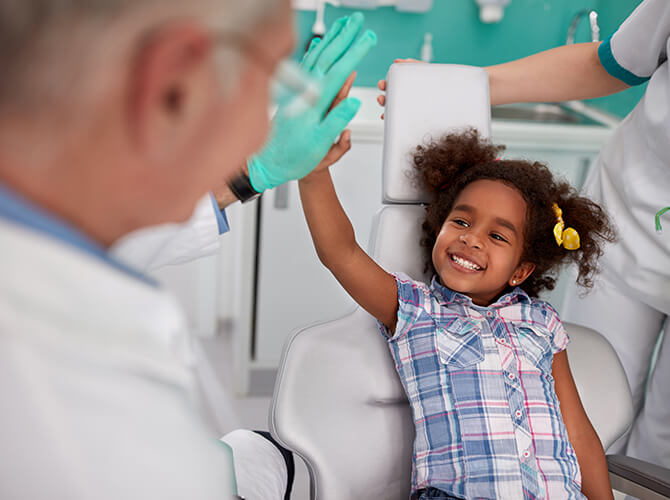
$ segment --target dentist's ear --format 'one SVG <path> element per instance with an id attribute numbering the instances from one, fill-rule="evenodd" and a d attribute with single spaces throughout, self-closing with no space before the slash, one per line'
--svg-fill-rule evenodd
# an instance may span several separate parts
<path id="1" fill-rule="evenodd" d="M 154 35 L 142 49 L 131 69 L 127 86 L 128 122 L 131 139 L 139 153 L 152 163 L 159 163 L 168 158 L 203 128 L 209 102 L 215 91 L 209 53 L 212 49 L 212 40 L 210 35 L 197 25 L 183 23 L 165 28 Z"/>
<path id="2" fill-rule="evenodd" d="M 508 281 L 508 284 L 513 287 L 519 286 L 531 275 L 535 268 L 535 265 L 529 262 L 521 262 L 518 266 Z"/>

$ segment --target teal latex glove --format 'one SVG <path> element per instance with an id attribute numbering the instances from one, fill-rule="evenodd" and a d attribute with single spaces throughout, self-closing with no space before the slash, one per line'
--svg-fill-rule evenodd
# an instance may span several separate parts
<path id="1" fill-rule="evenodd" d="M 353 98 L 346 98 L 328 113 L 329 107 L 347 78 L 378 40 L 374 32 L 367 30 L 356 40 L 363 24 L 363 14 L 356 13 L 348 17 L 338 19 L 322 39 L 313 41 L 301 64 L 302 69 L 321 82 L 322 93 L 315 105 L 294 116 L 279 108 L 273 120 L 271 135 L 261 151 L 249 159 L 248 167 L 251 184 L 258 193 L 292 180 L 299 179 L 310 173 L 324 157 L 337 137 L 354 117 L 360 106 L 360 100 Z"/>

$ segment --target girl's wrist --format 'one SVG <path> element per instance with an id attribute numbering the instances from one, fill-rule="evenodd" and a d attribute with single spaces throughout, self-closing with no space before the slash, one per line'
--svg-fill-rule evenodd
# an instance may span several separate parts
<path id="1" fill-rule="evenodd" d="M 314 182 L 320 182 L 324 179 L 328 178 L 330 174 L 329 172 L 329 168 L 325 168 L 320 170 L 315 170 L 310 173 L 306 176 L 299 180 L 299 184 L 308 185 Z"/>

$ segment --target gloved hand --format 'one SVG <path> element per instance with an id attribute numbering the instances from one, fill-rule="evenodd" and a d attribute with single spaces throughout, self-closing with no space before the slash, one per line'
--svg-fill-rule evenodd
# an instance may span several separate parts
<path id="1" fill-rule="evenodd" d="M 360 12 L 350 16 L 338 19 L 322 39 L 313 41 L 301 64 L 302 68 L 321 82 L 322 93 L 316 104 L 297 115 L 286 114 L 280 106 L 273 120 L 270 137 L 260 152 L 249 159 L 248 164 L 249 175 L 252 186 L 258 193 L 291 180 L 299 179 L 310 173 L 327 153 L 335 140 L 355 115 L 360 106 L 360 100 L 348 97 L 328 113 L 330 105 L 347 78 L 377 41 L 375 33 L 368 30 L 355 42 L 362 27 L 364 17 Z"/>

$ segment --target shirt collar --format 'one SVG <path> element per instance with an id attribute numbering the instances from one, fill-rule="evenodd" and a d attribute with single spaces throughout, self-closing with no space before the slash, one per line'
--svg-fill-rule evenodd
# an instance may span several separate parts
<path id="1" fill-rule="evenodd" d="M 501 296 L 497 301 L 486 307 L 478 306 L 473 303 L 471 298 L 464 294 L 452 290 L 444 286 L 440 282 L 439 277 L 437 274 L 432 277 L 430 288 L 433 293 L 444 305 L 448 305 L 452 303 L 463 304 L 475 308 L 500 308 L 521 302 L 526 302 L 530 303 L 531 299 L 525 291 L 519 287 L 516 287 L 509 292 Z"/>
<path id="2" fill-rule="evenodd" d="M 99 259 L 111 266 L 151 285 L 156 286 L 156 282 L 147 276 L 112 258 L 102 246 L 62 219 L 44 210 L 17 193 L 0 183 L 0 217 L 15 224 L 43 234 Z"/>

